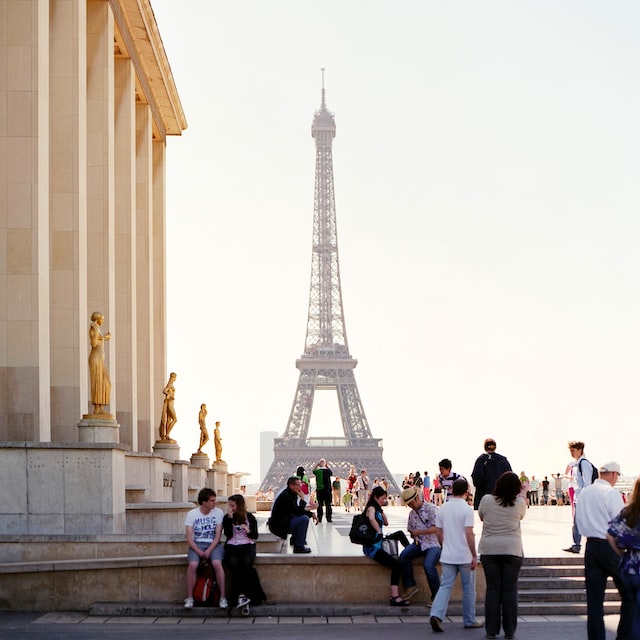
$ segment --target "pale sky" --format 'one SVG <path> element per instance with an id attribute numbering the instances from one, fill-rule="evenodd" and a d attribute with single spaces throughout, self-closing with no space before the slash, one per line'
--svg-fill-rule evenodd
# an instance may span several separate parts
<path id="1" fill-rule="evenodd" d="M 304 350 L 311 258 L 315 149 L 310 133 L 314 111 L 320 106 L 321 67 L 325 67 L 326 102 L 338 125 L 333 150 L 341 276 L 347 334 L 360 395 L 374 436 L 383 439 L 384 459 L 392 472 L 437 471 L 437 461 L 448 456 L 457 472 L 468 475 L 487 435 L 493 437 L 516 470 L 540 477 L 566 469 L 568 439 L 584 439 L 587 457 L 597 465 L 616 459 L 626 475 L 638 474 L 640 351 L 640 250 L 640 5 L 635 1 L 503 1 L 283 1 L 151 0 L 189 125 L 182 137 L 169 139 L 167 177 L 168 371 L 177 371 L 175 436 L 185 460 L 197 449 L 199 404 L 207 403 L 210 432 L 216 419 L 222 422 L 223 455 L 231 470 L 251 472 L 248 482 L 259 482 L 259 432 L 285 429 L 299 376 L 294 362 Z M 335 392 L 318 392 L 310 436 L 342 436 Z M 214 459 L 212 442 L 204 450 Z"/>

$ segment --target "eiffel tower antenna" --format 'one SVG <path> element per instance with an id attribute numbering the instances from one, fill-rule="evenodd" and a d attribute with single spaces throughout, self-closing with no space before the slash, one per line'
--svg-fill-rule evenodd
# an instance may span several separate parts
<path id="1" fill-rule="evenodd" d="M 335 475 L 346 478 L 352 463 L 358 472 L 366 468 L 370 479 L 385 477 L 392 491 L 398 492 L 398 488 L 382 458 L 381 440 L 373 438 L 359 394 L 354 375 L 357 360 L 350 355 L 345 327 L 339 265 L 332 154 L 332 145 L 336 132 L 334 116 L 326 107 L 324 79 L 325 68 L 322 68 L 321 108 L 315 112 L 311 132 L 316 148 L 312 257 L 308 315 L 304 352 L 296 362 L 300 375 L 287 425 L 283 436 L 274 440 L 274 460 L 261 485 L 261 490 L 282 488 L 300 464 L 308 470 L 321 458 L 325 458 Z M 344 438 L 309 438 L 308 434 L 316 390 L 336 390 Z"/>

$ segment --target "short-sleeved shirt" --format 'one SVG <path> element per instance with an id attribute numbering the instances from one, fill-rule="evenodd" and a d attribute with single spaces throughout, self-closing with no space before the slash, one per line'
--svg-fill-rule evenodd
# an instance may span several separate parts
<path id="1" fill-rule="evenodd" d="M 621 512 L 609 523 L 608 532 L 615 540 L 619 548 L 623 550 L 623 555 L 620 562 L 620 567 L 623 573 L 636 576 L 640 575 L 640 522 L 633 528 L 629 527 Z"/>
<path id="2" fill-rule="evenodd" d="M 443 530 L 443 541 L 440 562 L 451 564 L 470 564 L 472 560 L 472 554 L 467 542 L 466 528 L 474 526 L 474 512 L 471 506 L 462 498 L 453 497 L 439 509 L 436 518 L 436 526 Z"/>
<path id="3" fill-rule="evenodd" d="M 184 522 L 185 526 L 192 527 L 194 542 L 199 543 L 212 543 L 216 535 L 217 528 L 222 526 L 222 522 L 224 514 L 221 509 L 216 507 L 211 510 L 209 514 L 205 515 L 200 510 L 200 506 L 189 511 L 186 515 Z"/>
<path id="4" fill-rule="evenodd" d="M 415 530 L 428 529 L 436 525 L 437 508 L 430 502 L 423 501 L 422 505 L 418 511 L 411 509 L 408 518 L 407 531 Z M 420 545 L 421 550 L 424 551 L 429 548 L 440 546 L 436 533 L 430 534 L 420 534 L 415 538 Z"/>

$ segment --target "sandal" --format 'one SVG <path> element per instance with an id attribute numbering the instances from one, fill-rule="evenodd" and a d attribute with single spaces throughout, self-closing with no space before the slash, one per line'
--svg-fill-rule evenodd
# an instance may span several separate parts
<path id="1" fill-rule="evenodd" d="M 400 596 L 390 597 L 390 605 L 392 606 L 396 606 L 400 607 L 409 606 L 410 604 L 409 600 L 404 599 Z"/>

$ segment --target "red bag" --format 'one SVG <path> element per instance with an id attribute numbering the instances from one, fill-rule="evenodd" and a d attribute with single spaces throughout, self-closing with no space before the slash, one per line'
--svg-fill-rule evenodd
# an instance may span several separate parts
<path id="1" fill-rule="evenodd" d="M 220 594 L 216 583 L 214 570 L 209 560 L 202 558 L 197 569 L 197 578 L 193 593 L 194 602 L 199 605 L 212 606 L 218 606 Z"/>
<path id="2" fill-rule="evenodd" d="M 200 605 L 217 606 L 219 602 L 219 591 L 215 579 L 210 577 L 201 576 L 197 578 L 193 593 L 194 602 Z"/>

